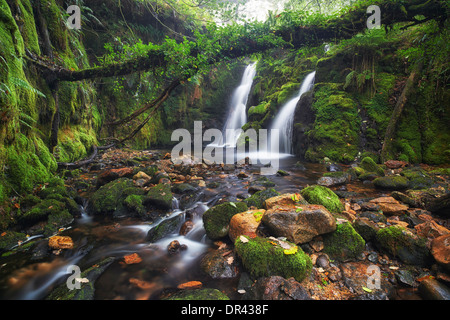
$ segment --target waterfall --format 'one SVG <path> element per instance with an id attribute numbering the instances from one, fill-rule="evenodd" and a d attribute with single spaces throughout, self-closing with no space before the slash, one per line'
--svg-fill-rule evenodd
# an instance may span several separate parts
<path id="1" fill-rule="evenodd" d="M 294 115 L 296 107 L 302 95 L 312 89 L 314 84 L 315 76 L 315 71 L 307 75 L 304 80 L 299 91 L 298 95 L 289 101 L 283 106 L 278 114 L 275 118 L 270 129 L 279 129 L 279 153 L 292 153 L 292 140 L 294 120 Z"/>
<path id="2" fill-rule="evenodd" d="M 247 122 L 247 115 L 246 108 L 250 91 L 252 87 L 254 78 L 256 74 L 256 62 L 247 66 L 240 84 L 239 86 L 234 92 L 231 99 L 229 114 L 222 132 L 223 132 L 223 138 L 219 141 L 218 146 L 223 147 L 235 147 L 240 135 L 240 130 Z"/>

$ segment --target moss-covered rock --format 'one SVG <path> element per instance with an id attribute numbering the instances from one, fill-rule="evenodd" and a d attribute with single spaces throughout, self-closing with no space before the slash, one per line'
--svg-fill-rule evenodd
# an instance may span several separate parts
<path id="1" fill-rule="evenodd" d="M 247 205 L 249 207 L 253 206 L 257 208 L 264 208 L 264 203 L 267 199 L 281 195 L 274 189 L 272 188 L 265 190 L 259 191 L 255 193 L 250 197 L 244 200 L 244 201 Z"/>
<path id="2" fill-rule="evenodd" d="M 359 166 L 367 172 L 371 172 L 375 173 L 380 176 L 384 176 L 384 170 L 377 164 L 375 162 L 371 157 L 367 157 L 363 158 Z"/>
<path id="3" fill-rule="evenodd" d="M 308 203 L 313 204 L 318 204 L 322 205 L 326 208 L 333 213 L 341 213 L 344 207 L 339 198 L 332 190 L 324 186 L 314 185 L 301 190 L 301 194 Z"/>
<path id="4" fill-rule="evenodd" d="M 387 227 L 379 230 L 376 235 L 376 240 L 380 247 L 392 255 L 398 258 L 405 263 L 415 265 L 426 265 L 430 263 L 431 254 L 426 244 L 426 238 L 421 238 L 405 228 L 398 225 L 393 226 Z"/>
<path id="5" fill-rule="evenodd" d="M 14 231 L 6 231 L 0 238 L 0 253 L 2 253 L 9 250 L 20 242 L 26 240 L 26 234 Z"/>
<path id="6" fill-rule="evenodd" d="M 331 233 L 327 234 L 323 236 L 324 242 L 324 251 L 333 258 L 341 261 L 345 261 L 357 258 L 363 251 L 365 247 L 365 242 L 363 238 L 356 232 L 351 223 L 347 222 L 343 222 L 345 223 L 338 224 L 335 231 Z"/>
<path id="7" fill-rule="evenodd" d="M 400 190 L 405 189 L 408 187 L 409 183 L 408 179 L 406 177 L 400 176 L 387 176 L 385 177 L 380 177 L 373 180 L 373 183 L 377 188 L 391 190 Z"/>
<path id="8" fill-rule="evenodd" d="M 269 239 L 257 237 L 252 239 L 248 237 L 242 236 L 249 241 L 242 242 L 241 237 L 236 239 L 235 244 L 236 251 L 241 259 L 244 266 L 253 277 L 259 277 L 277 275 L 281 276 L 287 279 L 293 277 L 296 281 L 301 281 L 308 276 L 312 268 L 312 263 L 310 258 L 301 249 L 292 244 L 292 247 L 297 249 L 289 253 L 278 244 Z"/>
<path id="9" fill-rule="evenodd" d="M 44 228 L 44 237 L 48 237 L 57 233 L 59 228 L 61 228 L 69 225 L 73 222 L 74 218 L 73 217 L 69 212 L 68 210 L 63 210 L 63 211 L 51 213 L 48 217 L 47 222 Z"/>
<path id="10" fill-rule="evenodd" d="M 91 212 L 95 215 L 110 215 L 114 217 L 117 217 L 129 215 L 130 213 L 125 204 L 124 201 L 129 195 L 143 195 L 144 191 L 141 189 L 134 186 L 133 180 L 126 178 L 120 178 L 99 188 L 92 196 L 89 204 Z"/>
<path id="11" fill-rule="evenodd" d="M 170 185 L 161 183 L 149 189 L 145 199 L 145 204 L 148 204 L 154 206 L 158 209 L 167 210 L 172 209 L 173 194 L 172 194 Z"/>
<path id="12" fill-rule="evenodd" d="M 159 224 L 150 230 L 149 231 L 146 238 L 146 241 L 153 242 L 155 242 L 163 238 L 168 235 L 178 232 L 182 223 L 183 223 L 183 214 L 180 214 L 172 218 L 163 221 Z"/>
<path id="13" fill-rule="evenodd" d="M 209 209 L 204 213 L 202 218 L 207 236 L 211 239 L 214 240 L 222 238 L 228 236 L 229 228 L 229 224 L 232 217 L 237 213 L 244 212 L 248 210 L 247 204 L 241 202 L 237 203 L 228 202 L 221 204 L 217 205 Z"/>

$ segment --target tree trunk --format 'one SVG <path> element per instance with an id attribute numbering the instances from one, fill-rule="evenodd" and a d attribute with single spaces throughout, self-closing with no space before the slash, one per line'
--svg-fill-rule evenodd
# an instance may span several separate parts
<path id="1" fill-rule="evenodd" d="M 411 92 L 414 88 L 416 84 L 417 80 L 420 75 L 423 66 L 422 62 L 418 62 L 415 66 L 409 77 L 406 82 L 404 89 L 396 104 L 389 122 L 386 131 L 381 153 L 382 163 L 388 160 L 393 156 L 392 149 L 396 130 L 399 119 L 400 119 L 406 103 Z"/>

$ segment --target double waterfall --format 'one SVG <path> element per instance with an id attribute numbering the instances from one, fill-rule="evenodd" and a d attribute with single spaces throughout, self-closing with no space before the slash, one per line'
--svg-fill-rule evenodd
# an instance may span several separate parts
<path id="1" fill-rule="evenodd" d="M 302 95 L 311 90 L 314 84 L 316 71 L 314 71 L 306 76 L 297 95 L 290 100 L 282 107 L 277 115 L 274 119 L 269 129 L 269 136 L 270 146 L 265 150 L 259 149 L 260 157 L 263 153 L 267 157 L 279 156 L 280 154 L 289 155 L 293 153 L 292 141 L 293 137 L 294 115 L 296 107 Z M 236 148 L 237 142 L 242 132 L 242 128 L 247 122 L 247 111 L 246 111 L 248 99 L 256 73 L 256 63 L 249 64 L 245 71 L 239 87 L 235 90 L 232 96 L 229 113 L 223 129 L 223 137 L 217 145 L 209 145 L 219 147 Z M 279 135 L 278 146 L 274 145 L 278 142 L 271 135 L 272 130 L 278 130 Z"/>

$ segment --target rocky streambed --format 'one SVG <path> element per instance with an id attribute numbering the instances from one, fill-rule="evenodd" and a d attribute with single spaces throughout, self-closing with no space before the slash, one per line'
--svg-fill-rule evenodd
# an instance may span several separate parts
<path id="1" fill-rule="evenodd" d="M 17 199 L 10 214 L 18 222 L 15 228 L 4 231 L 0 238 L 0 298 L 5 299 L 155 299 L 226 299 L 323 300 L 450 299 L 449 169 L 414 166 L 395 160 L 379 166 L 368 157 L 350 167 L 329 163 L 326 158 L 322 164 L 301 164 L 294 158 L 285 159 L 277 175 L 268 177 L 259 175 L 260 169 L 244 162 L 234 165 L 193 164 L 188 158 L 181 166 L 173 164 L 169 155 L 161 151 L 137 151 L 122 149 L 105 152 L 86 168 L 60 172 L 62 178 L 37 187 L 32 194 Z"/>

